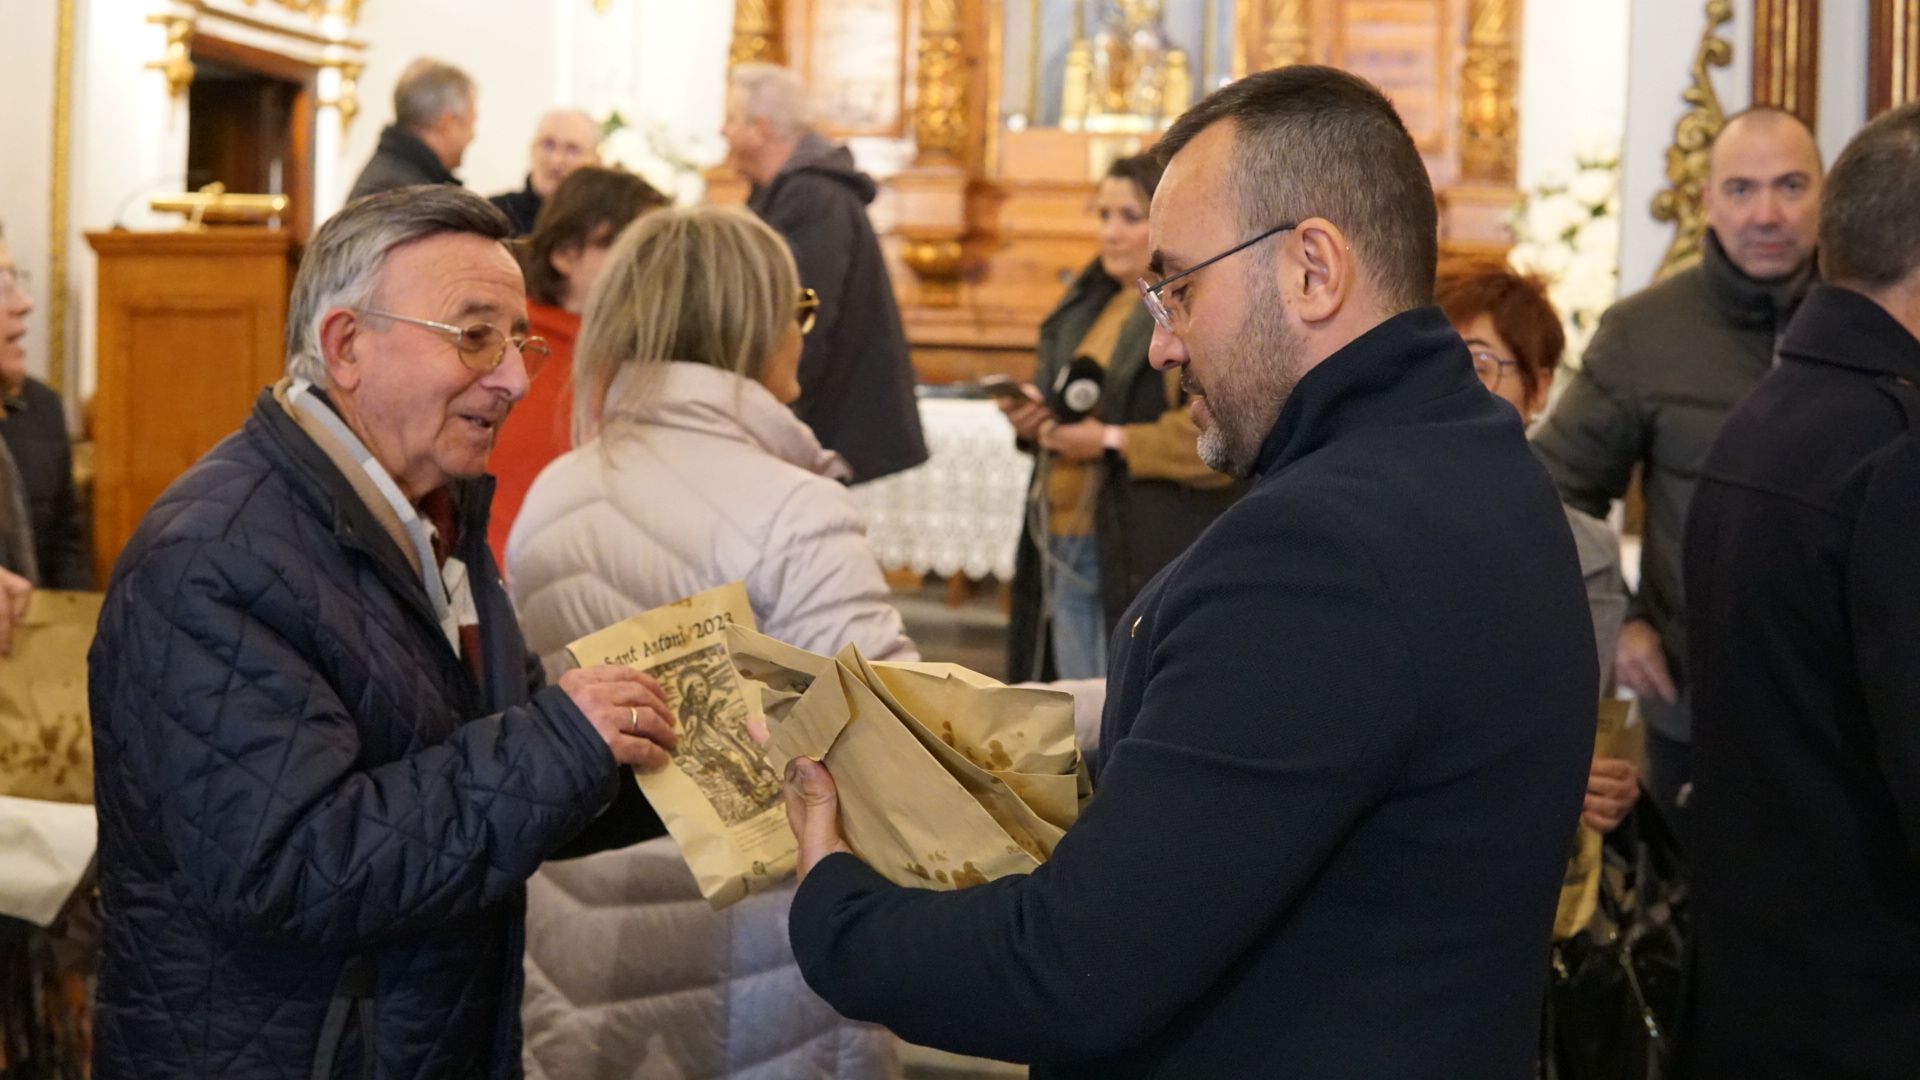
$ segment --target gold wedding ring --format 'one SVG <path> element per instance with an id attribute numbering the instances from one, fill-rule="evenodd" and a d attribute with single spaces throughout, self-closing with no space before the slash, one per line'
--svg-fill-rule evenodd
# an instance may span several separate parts
<path id="1" fill-rule="evenodd" d="M 636 736 L 639 734 L 639 715 L 637 707 L 630 706 L 629 709 L 630 716 L 629 721 L 630 732 Z"/>

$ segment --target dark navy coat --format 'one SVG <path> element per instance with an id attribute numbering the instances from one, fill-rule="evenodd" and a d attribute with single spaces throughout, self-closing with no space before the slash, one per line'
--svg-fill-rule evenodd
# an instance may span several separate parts
<path id="1" fill-rule="evenodd" d="M 1803 1077 L 1906 1080 L 1920 1074 L 1920 342 L 1878 303 L 1850 289 L 1816 286 L 1785 332 L 1778 365 L 1730 416 L 1708 458 L 1686 527 L 1685 570 L 1695 701 L 1692 1001 L 1681 1031 L 1692 1077 L 1767 1080 Z"/>
<path id="2" fill-rule="evenodd" d="M 524 882 L 540 863 L 615 801 L 622 773 L 584 716 L 558 688 L 541 689 L 484 539 L 490 480 L 454 486 L 462 524 L 456 554 L 471 567 L 487 680 L 478 683 L 450 646 L 415 571 L 325 455 L 266 392 L 243 428 L 210 451 L 159 498 L 118 560 L 89 662 L 104 921 L 95 1078 L 518 1077 Z"/>
<path id="3" fill-rule="evenodd" d="M 1038 871 L 949 894 L 894 887 L 849 854 L 823 859 L 796 893 L 789 933 L 808 983 L 846 1016 L 884 1023 L 916 1043 L 1036 1064 L 1035 1077 L 1525 1080 L 1533 1075 L 1553 913 L 1591 758 L 1598 684 L 1592 631 L 1572 537 L 1548 476 L 1528 451 L 1518 414 L 1479 385 L 1462 342 L 1435 307 L 1392 317 L 1305 374 L 1266 439 L 1252 488 L 1143 590 L 1114 632 L 1095 797 Z"/>

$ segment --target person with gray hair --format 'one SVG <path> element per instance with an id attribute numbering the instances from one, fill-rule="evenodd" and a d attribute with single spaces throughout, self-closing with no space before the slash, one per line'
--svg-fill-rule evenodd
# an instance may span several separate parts
<path id="1" fill-rule="evenodd" d="M 1704 464 L 1687 523 L 1684 566 L 1694 707 L 1696 827 L 1690 1000 L 1681 1024 L 1683 1076 L 1744 1078 L 1837 1077 L 1878 1080 L 1912 1077 L 1920 1060 L 1920 185 L 1920 104 L 1908 104 L 1874 119 L 1840 152 L 1820 197 L 1819 247 L 1826 283 L 1815 286 L 1783 333 L 1774 367 L 1729 416 Z"/>
<path id="2" fill-rule="evenodd" d="M 529 169 L 523 190 L 494 195 L 489 200 L 510 219 L 516 239 L 530 236 L 545 202 L 552 198 L 562 182 L 578 168 L 600 165 L 601 127 L 593 117 L 579 109 L 564 108 L 549 111 L 539 121 L 529 151 Z"/>
<path id="3" fill-rule="evenodd" d="M 677 739 L 659 684 L 625 667 L 571 670 L 550 686 L 525 646 L 485 538 L 491 484 L 483 469 L 500 422 L 524 394 L 543 343 L 527 336 L 521 272 L 506 248 L 507 220 L 483 199 L 453 187 L 415 187 L 372 196 L 341 211 L 316 232 L 295 279 L 287 333 L 288 376 L 262 392 L 242 429 L 210 451 L 155 501 L 115 566 L 89 662 L 103 924 L 94 1077 L 519 1077 L 525 882 L 548 857 L 634 843 L 663 832 L 626 770 L 660 767 Z"/>
<path id="4" fill-rule="evenodd" d="M 914 393 L 915 379 L 902 323 L 883 255 L 866 210 L 878 191 L 873 179 L 856 169 L 849 149 L 829 142 L 809 127 L 805 89 L 795 74 L 776 65 L 742 64 L 731 72 L 723 133 L 728 145 L 728 163 L 753 184 L 747 206 L 783 236 L 791 249 L 803 283 L 819 297 L 816 328 L 804 345 L 799 374 L 801 394 L 791 407 L 827 449 L 841 453 L 853 471 L 851 483 L 861 483 L 920 465 L 927 455 Z"/>
<path id="5" fill-rule="evenodd" d="M 1161 138 L 1168 165 L 1150 206 L 1150 267 L 1138 286 L 1156 323 L 1149 357 L 1191 393 L 1201 456 L 1251 487 L 1146 586 L 1117 623 L 1091 802 L 1036 872 L 946 893 L 899 887 L 854 856 L 838 833 L 836 788 L 824 765 L 797 757 L 787 777 L 802 880 L 789 917 L 794 952 L 811 987 L 849 1018 L 879 1022 L 916 1044 L 1033 1064 L 1034 1078 L 1393 1077 L 1405 1080 L 1532 1080 L 1554 909 L 1584 793 L 1598 687 L 1593 636 L 1571 532 L 1516 412 L 1480 384 L 1467 348 L 1432 301 L 1437 246 L 1435 198 L 1417 147 L 1388 100 L 1364 79 L 1331 68 L 1295 65 L 1250 76 L 1208 95 Z"/>
<path id="6" fill-rule="evenodd" d="M 346 200 L 350 202 L 386 190 L 421 184 L 461 184 L 454 174 L 474 136 L 476 120 L 476 86 L 467 72 L 441 61 L 425 57 L 414 60 L 403 71 L 394 89 L 394 122 L 382 130 L 376 150 L 357 178 Z"/>

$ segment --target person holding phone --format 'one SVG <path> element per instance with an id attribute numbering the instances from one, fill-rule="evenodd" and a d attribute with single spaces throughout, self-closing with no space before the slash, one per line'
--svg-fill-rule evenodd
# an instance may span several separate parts
<path id="1" fill-rule="evenodd" d="M 1146 361 L 1154 326 L 1136 288 L 1149 260 L 1148 207 L 1163 167 L 1152 154 L 1116 159 L 1099 185 L 1092 207 L 1099 220 L 1100 254 L 1084 268 L 1040 328 L 1034 384 L 992 392 L 1023 446 L 1040 454 L 1016 564 L 1008 650 L 1008 677 L 1038 680 L 1104 677 L 1107 634 L 1136 592 L 1238 497 L 1239 485 L 1202 462 L 1195 448 L 1197 432 L 1176 373 L 1154 371 Z M 1106 368 L 1100 398 L 1088 417 L 1062 424 L 1039 387 L 1052 387 L 1059 372 L 1081 356 Z"/>

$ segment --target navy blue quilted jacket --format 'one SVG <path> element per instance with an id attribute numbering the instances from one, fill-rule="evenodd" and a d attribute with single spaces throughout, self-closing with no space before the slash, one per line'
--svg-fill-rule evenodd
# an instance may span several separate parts
<path id="1" fill-rule="evenodd" d="M 96 1078 L 518 1077 L 524 881 L 550 855 L 631 788 L 586 719 L 558 688 L 540 688 L 485 541 L 490 479 L 455 485 L 461 540 L 482 628 L 485 685 L 475 680 L 452 649 L 410 564 L 322 452 L 265 392 L 242 430 L 213 449 L 156 501 L 117 564 L 89 662 L 105 933 L 96 1025 Z"/>

